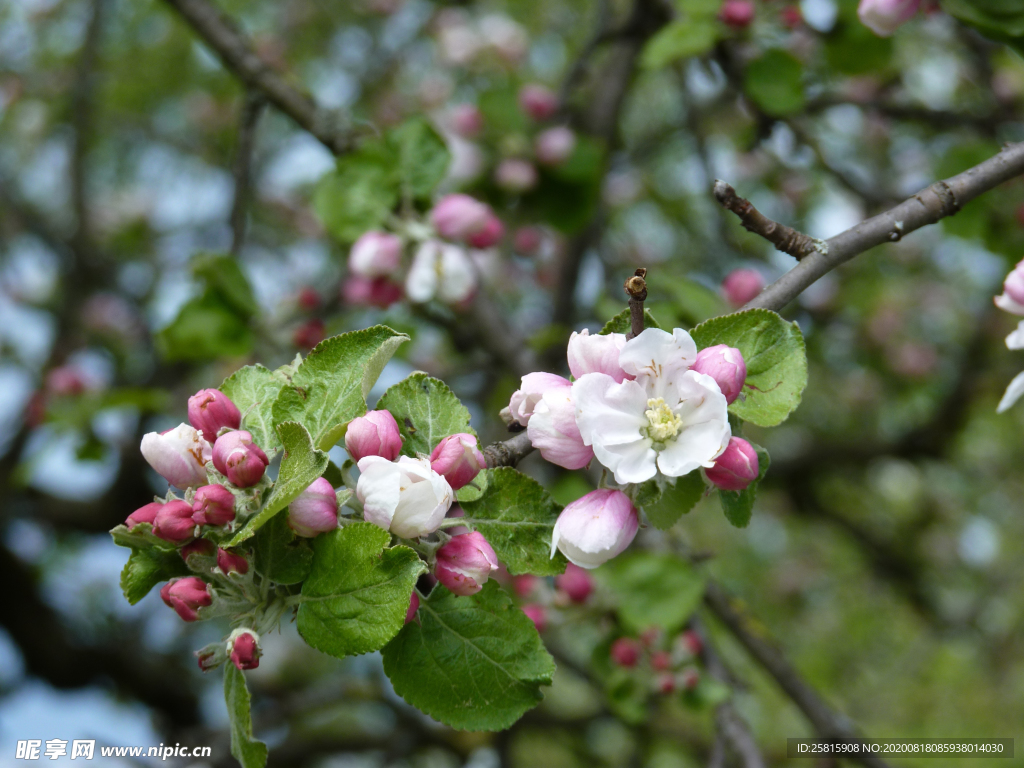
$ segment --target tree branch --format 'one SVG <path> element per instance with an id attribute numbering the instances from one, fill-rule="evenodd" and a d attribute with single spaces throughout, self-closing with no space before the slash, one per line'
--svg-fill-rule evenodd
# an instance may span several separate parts
<path id="1" fill-rule="evenodd" d="M 774 245 L 776 249 L 792 256 L 799 261 L 812 253 L 819 252 L 826 247 L 824 243 L 792 228 L 774 221 L 763 214 L 746 199 L 739 196 L 731 185 L 721 180 L 715 180 L 713 187 L 713 193 L 716 199 L 723 207 L 737 215 L 745 229 L 764 238 Z"/>
<path id="2" fill-rule="evenodd" d="M 164 0 L 173 7 L 218 56 L 226 68 L 249 88 L 262 93 L 266 99 L 320 141 L 337 156 L 353 149 L 355 133 L 337 126 L 340 115 L 320 107 L 311 97 L 294 86 L 269 66 L 255 51 L 251 43 L 231 20 L 207 0 Z"/>
<path id="3" fill-rule="evenodd" d="M 770 675 L 810 722 L 818 737 L 855 740 L 860 738 L 851 720 L 833 710 L 801 676 L 776 647 L 766 638 L 762 629 L 754 626 L 753 622 L 739 609 L 734 605 L 734 600 L 723 588 L 713 581 L 707 581 L 704 600 L 706 605 L 763 669 Z M 870 755 L 850 755 L 850 759 L 859 762 L 868 768 L 887 768 L 885 761 Z"/>
<path id="4" fill-rule="evenodd" d="M 483 449 L 483 453 L 486 459 L 486 467 L 491 468 L 506 466 L 514 466 L 534 450 L 526 432 L 524 431 L 506 441 L 494 443 Z"/>
<path id="5" fill-rule="evenodd" d="M 251 197 L 251 179 L 253 158 L 257 126 L 266 103 L 262 95 L 251 91 L 245 96 L 239 127 L 234 174 L 235 183 L 233 204 L 230 219 L 232 231 L 232 239 L 231 254 L 236 255 L 240 252 L 245 236 L 248 204 Z"/>
<path id="6" fill-rule="evenodd" d="M 871 218 L 825 241 L 824 247 L 802 259 L 794 268 L 770 285 L 743 308 L 766 308 L 779 310 L 828 272 L 872 247 L 888 242 L 896 242 L 909 233 L 954 214 L 964 205 L 983 193 L 1024 172 L 1024 143 L 1013 143 L 1007 145 L 994 157 L 949 179 L 938 181 L 891 209 Z"/>
<path id="7" fill-rule="evenodd" d="M 624 288 L 629 298 L 628 303 L 630 314 L 630 331 L 627 335 L 627 340 L 637 337 L 643 332 L 645 323 L 644 314 L 644 303 L 648 293 L 645 279 L 647 272 L 646 268 L 638 268 L 633 275 L 625 281 Z"/>

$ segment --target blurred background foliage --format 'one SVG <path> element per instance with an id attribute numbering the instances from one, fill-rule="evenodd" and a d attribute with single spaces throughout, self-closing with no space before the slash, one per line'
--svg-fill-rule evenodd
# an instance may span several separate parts
<path id="1" fill-rule="evenodd" d="M 374 141 L 412 118 L 438 128 L 453 158 L 442 188 L 464 190 L 490 202 L 509 228 L 541 226 L 541 245 L 525 254 L 509 238 L 479 261 L 483 284 L 471 304 L 367 306 L 344 292 L 348 244 L 396 204 L 342 160 L 243 86 L 166 3 L 155 0 L 10 0 L 0 4 L 0 430 L 3 545 L 0 549 L 0 765 L 12 760 L 18 738 L 88 738 L 111 744 L 214 744 L 213 764 L 229 766 L 219 679 L 205 681 L 189 654 L 221 630 L 183 624 L 152 595 L 130 609 L 116 585 L 124 556 L 104 533 L 163 488 L 136 450 L 142 433 L 182 422 L 187 396 L 252 361 L 279 366 L 328 335 L 381 322 L 411 334 L 370 399 L 415 369 L 445 379 L 469 408 L 484 443 L 505 436 L 497 413 L 527 370 L 562 370 L 569 330 L 598 327 L 625 306 L 621 283 L 638 265 L 649 268 L 649 308 L 662 325 L 687 326 L 729 310 L 717 286 L 737 266 L 775 279 L 795 263 L 740 227 L 708 194 L 721 177 L 773 218 L 826 238 L 1023 138 L 1024 61 L 934 8 L 883 40 L 859 24 L 852 0 L 757 1 L 750 26 L 723 23 L 718 0 L 517 0 L 449 4 L 419 0 L 220 0 L 267 66 L 315 97 L 333 126 Z M 997 417 L 994 405 L 1022 363 L 1001 342 L 1013 323 L 990 299 L 1024 247 L 1024 182 L 1018 179 L 969 204 L 952 219 L 866 254 L 820 281 L 784 312 L 806 335 L 811 377 L 801 408 L 781 427 L 748 435 L 771 451 L 772 463 L 749 528 L 734 530 L 713 501 L 704 501 L 669 532 L 645 530 L 637 543 L 668 558 L 658 583 L 674 584 L 670 553 L 687 553 L 743 602 L 809 682 L 872 737 L 1024 736 L 1024 488 L 1021 408 Z M 621 610 L 650 592 L 642 583 L 633 596 L 601 569 L 597 597 L 584 607 L 565 607 L 548 584 L 512 585 L 549 605 L 546 638 L 562 665 L 545 702 L 506 733 L 462 734 L 432 724 L 391 693 L 376 654 L 341 662 L 313 652 L 290 630 L 264 640 L 264 663 L 250 675 L 257 732 L 271 744 L 271 765 L 378 766 L 693 766 L 706 764 L 716 738 L 713 707 L 730 693 L 772 765 L 785 764 L 785 738 L 812 733 L 796 708 L 712 617 L 701 618 L 732 674 L 730 687 L 707 676 L 695 693 L 660 695 L 639 670 L 626 674 L 607 660 L 611 638 L 642 632 Z M 510 194 L 493 181 L 495 163 L 520 152 L 535 130 L 516 105 L 525 83 L 543 83 L 563 98 L 558 117 L 580 136 L 572 158 L 524 194 Z M 586 490 L 585 481 L 532 457 L 522 464 L 564 504 Z M 450 109 L 476 103 L 485 127 L 473 142 L 450 131 Z M 669 602 L 644 620 L 678 632 Z M 418 162 L 412 173 L 440 173 Z"/>

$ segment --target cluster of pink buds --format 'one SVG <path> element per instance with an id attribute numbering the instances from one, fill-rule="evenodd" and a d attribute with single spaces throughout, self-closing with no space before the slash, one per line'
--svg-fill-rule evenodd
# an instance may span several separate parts
<path id="1" fill-rule="evenodd" d="M 637 638 L 623 636 L 615 639 L 609 647 L 609 655 L 613 664 L 634 674 L 650 678 L 650 688 L 657 693 L 668 694 L 678 691 L 688 691 L 694 689 L 700 682 L 700 672 L 696 665 L 703 647 L 699 635 L 692 630 L 686 630 L 669 642 L 663 630 L 653 627 L 646 630 Z"/>
<path id="2" fill-rule="evenodd" d="M 596 588 L 593 576 L 586 570 L 570 562 L 563 573 L 554 577 L 553 584 L 554 590 L 547 579 L 527 574 L 512 577 L 511 582 L 512 591 L 519 600 L 524 601 L 520 608 L 533 622 L 540 632 L 544 632 L 552 621 L 572 620 L 573 615 L 570 611 L 575 607 L 587 605 Z"/>

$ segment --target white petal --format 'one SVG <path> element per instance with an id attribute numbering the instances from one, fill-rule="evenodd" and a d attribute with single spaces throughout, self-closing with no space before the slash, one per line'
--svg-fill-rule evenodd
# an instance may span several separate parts
<path id="1" fill-rule="evenodd" d="M 594 444 L 594 454 L 601 463 L 613 472 L 616 482 L 621 484 L 643 482 L 654 477 L 657 472 L 656 462 L 658 453 L 652 448 L 652 441 L 648 438 L 641 438 L 632 442 L 607 446 Z"/>
<path id="2" fill-rule="evenodd" d="M 1007 410 L 1014 405 L 1017 400 L 1024 394 L 1024 371 L 1015 377 L 1008 386 L 1004 395 L 997 408 L 997 413 L 1001 413 Z"/>
<path id="3" fill-rule="evenodd" d="M 694 363 L 697 355 L 696 344 L 685 330 L 677 328 L 671 333 L 658 329 L 649 328 L 633 339 L 627 341 L 619 357 L 619 363 L 626 372 L 641 379 L 650 393 L 653 380 L 662 382 L 652 385 L 660 389 L 665 383 L 674 381 Z M 663 396 L 659 390 L 649 396 L 655 397 Z"/>
<path id="4" fill-rule="evenodd" d="M 452 244 L 446 244 L 441 247 L 440 280 L 438 287 L 438 296 L 442 301 L 453 304 L 461 302 L 470 296 L 476 288 L 477 280 L 475 268 L 464 249 Z"/>
<path id="5" fill-rule="evenodd" d="M 426 241 L 417 250 L 414 256 L 413 261 L 406 279 L 405 291 L 411 301 L 420 303 L 428 301 L 433 298 L 438 288 L 440 265 L 440 244 L 435 241 Z"/>
<path id="6" fill-rule="evenodd" d="M 641 438 L 640 429 L 648 424 L 644 413 L 647 408 L 648 395 L 640 385 L 630 379 L 617 384 L 613 378 L 604 373 L 591 373 L 584 376 L 572 384 L 572 397 L 576 410 L 576 418 L 584 443 L 588 445 L 631 443 Z"/>
<path id="7" fill-rule="evenodd" d="M 400 500 L 400 486 L 402 474 L 397 465 L 381 457 L 363 457 L 358 463 L 361 473 L 357 483 L 356 495 L 364 505 L 363 519 L 388 531 Z"/>
<path id="8" fill-rule="evenodd" d="M 1010 296 L 1005 293 L 994 298 L 994 302 L 997 307 L 1015 315 L 1024 315 L 1024 305 L 1020 304 L 1012 299 Z"/>
<path id="9" fill-rule="evenodd" d="M 1018 325 L 1017 329 L 1006 338 L 1006 345 L 1009 349 L 1014 350 L 1024 349 L 1024 321 L 1021 321 Z"/>

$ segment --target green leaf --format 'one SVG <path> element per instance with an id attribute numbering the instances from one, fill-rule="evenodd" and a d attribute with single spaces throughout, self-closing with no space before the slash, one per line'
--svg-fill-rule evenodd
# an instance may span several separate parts
<path id="1" fill-rule="evenodd" d="M 398 157 L 397 169 L 402 181 L 403 189 L 408 190 L 414 198 L 427 199 L 445 176 L 451 160 L 451 156 L 443 139 L 427 121 L 421 118 L 413 118 L 389 133 L 389 139 L 395 150 Z"/>
<path id="2" fill-rule="evenodd" d="M 313 542 L 314 554 L 312 569 L 303 583 L 297 621 L 298 631 L 308 644 L 321 651 L 339 658 L 378 650 L 396 635 L 403 625 L 413 589 L 419 576 L 428 569 L 413 550 L 404 546 L 387 547 L 392 538 L 388 532 L 370 523 L 356 522 L 336 531 L 318 536 Z"/>
<path id="3" fill-rule="evenodd" d="M 353 242 L 366 231 L 379 228 L 399 201 L 399 184 L 394 172 L 396 157 L 384 138 L 374 138 L 362 143 L 356 151 L 338 159 L 336 170 L 321 178 L 314 193 L 313 205 L 328 232 L 343 242 Z"/>
<path id="4" fill-rule="evenodd" d="M 264 768 L 267 762 L 268 752 L 266 745 L 253 737 L 249 694 L 243 673 L 231 663 L 225 663 L 224 691 L 230 723 L 231 753 L 239 762 L 243 768 Z"/>
<path id="5" fill-rule="evenodd" d="M 652 37 L 645 47 L 641 57 L 641 65 L 647 69 L 659 69 L 678 60 L 706 53 L 714 47 L 719 35 L 719 26 L 712 19 L 689 19 L 672 22 Z"/>
<path id="6" fill-rule="evenodd" d="M 261 365 L 253 365 L 243 367 L 227 378 L 220 386 L 220 390 L 232 400 L 242 413 L 242 427 L 251 433 L 256 444 L 268 453 L 277 450 L 281 445 L 280 440 L 273 426 L 272 411 L 274 403 L 281 389 L 288 383 L 288 379 L 281 373 L 273 372 Z"/>
<path id="7" fill-rule="evenodd" d="M 643 505 L 643 510 L 651 524 L 661 530 L 668 530 L 679 520 L 682 515 L 688 513 L 700 499 L 706 490 L 706 485 L 700 471 L 694 471 L 682 477 L 677 478 L 674 484 L 666 484 L 660 497 L 652 504 Z"/>
<path id="8" fill-rule="evenodd" d="M 236 533 L 224 548 L 234 547 L 254 535 L 256 531 L 305 490 L 309 485 L 323 474 L 330 460 L 328 454 L 314 448 L 310 435 L 302 425 L 294 422 L 283 422 L 276 427 L 284 449 L 284 453 L 277 479 L 262 509 L 247 521 L 244 527 Z"/>
<path id="9" fill-rule="evenodd" d="M 627 308 L 610 319 L 604 326 L 599 333 L 599 335 L 605 335 L 613 333 L 629 334 L 631 327 L 630 310 Z M 645 328 L 662 328 L 648 310 L 644 309 Z"/>
<path id="10" fill-rule="evenodd" d="M 807 381 L 807 362 L 804 341 L 798 324 L 787 322 L 774 312 L 764 309 L 752 309 L 709 320 L 697 326 L 691 333 L 699 349 L 720 344 L 738 348 L 743 355 L 747 368 L 747 376 L 742 395 L 729 406 L 729 410 L 738 417 L 759 426 L 768 427 L 781 423 L 798 407 Z"/>
<path id="11" fill-rule="evenodd" d="M 174 552 L 177 548 L 169 542 L 152 534 L 152 523 L 137 523 L 130 531 L 125 524 L 118 525 L 110 531 L 115 544 L 126 548 L 141 549 L 155 548 Z"/>
<path id="12" fill-rule="evenodd" d="M 302 582 L 308 575 L 312 566 L 313 552 L 305 539 L 296 536 L 289 526 L 286 515 L 274 515 L 256 534 L 254 540 L 254 563 L 256 571 L 262 576 L 280 584 L 296 584 Z"/>
<path id="13" fill-rule="evenodd" d="M 397 422 L 403 441 L 402 453 L 413 457 L 420 453 L 429 455 L 433 449 L 444 437 L 459 433 L 475 434 L 469 425 L 471 415 L 446 384 L 421 372 L 417 372 L 389 388 L 377 403 L 376 409 L 389 411 Z"/>
<path id="14" fill-rule="evenodd" d="M 758 456 L 759 470 L 757 479 L 742 491 L 729 491 L 719 490 L 720 500 L 726 517 L 731 524 L 739 529 L 747 526 L 751 518 L 758 485 L 767 472 L 770 462 L 770 458 L 768 452 L 760 446 L 752 444 Z"/>
<path id="15" fill-rule="evenodd" d="M 557 575 L 565 570 L 566 560 L 560 551 L 552 558 L 550 553 L 553 528 L 561 509 L 538 482 L 508 466 L 484 471 L 479 474 L 486 477 L 486 490 L 479 500 L 462 503 L 465 525 L 472 530 L 480 532 L 488 541 L 501 561 L 513 575 L 530 574 L 542 576 Z"/>
<path id="16" fill-rule="evenodd" d="M 744 93 L 763 111 L 770 116 L 781 117 L 801 111 L 805 103 L 802 81 L 803 75 L 803 66 L 793 55 L 780 49 L 772 49 L 748 64 L 744 77 Z"/>
<path id="17" fill-rule="evenodd" d="M 183 306 L 175 320 L 157 334 L 161 354 L 166 360 L 203 361 L 229 357 L 243 357 L 250 353 L 256 339 L 245 317 L 240 316 L 217 291 L 207 290 L 202 296 L 192 299 Z"/>
<path id="18" fill-rule="evenodd" d="M 130 604 L 134 605 L 147 595 L 156 584 L 178 576 L 189 575 L 189 569 L 177 552 L 149 548 L 147 549 L 133 549 L 125 566 L 121 573 L 120 584 L 123 594 Z"/>
<path id="19" fill-rule="evenodd" d="M 540 685 L 549 685 L 556 666 L 544 647 L 533 623 L 494 582 L 490 580 L 482 591 L 470 597 L 456 597 L 439 584 L 420 604 L 417 622 L 410 622 L 383 650 L 384 669 L 398 694 L 408 702 L 433 718 L 454 728 L 473 731 L 495 731 L 509 727 L 542 699 Z"/>
<path id="20" fill-rule="evenodd" d="M 291 384 L 283 387 L 273 407 L 273 422 L 294 421 L 302 423 L 313 437 L 314 445 L 322 450 L 329 450 L 341 439 L 350 420 L 366 412 L 365 398 L 396 348 L 410 337 L 384 326 L 375 326 L 368 329 L 343 334 L 326 339 L 315 347 L 295 371 Z"/>
<path id="21" fill-rule="evenodd" d="M 704 578 L 688 563 L 672 555 L 634 552 L 619 556 L 598 569 L 595 573 L 614 593 L 618 601 L 618 613 L 621 620 L 630 630 L 638 632 L 651 626 L 658 626 L 670 633 L 679 629 L 699 606 L 704 590 Z"/>
<path id="22" fill-rule="evenodd" d="M 247 318 L 256 314 L 259 308 L 251 287 L 238 262 L 234 257 L 227 255 L 201 254 L 194 257 L 191 264 L 193 273 L 196 277 L 204 282 L 208 290 L 215 291 L 239 316 Z"/>
<path id="23" fill-rule="evenodd" d="M 963 22 L 974 27 L 991 39 L 1011 44 L 1018 48 L 1024 35 L 1024 5 L 1014 0 L 942 0 L 941 5 L 946 12 Z"/>

